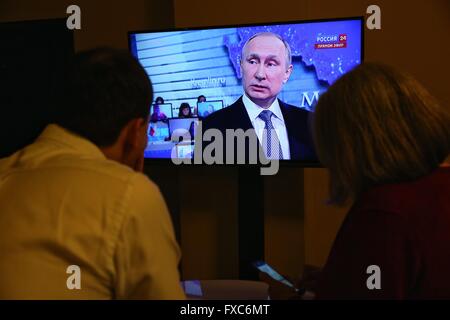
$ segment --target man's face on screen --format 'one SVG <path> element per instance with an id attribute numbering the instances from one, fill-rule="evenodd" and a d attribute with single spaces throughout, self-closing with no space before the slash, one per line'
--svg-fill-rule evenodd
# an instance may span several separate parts
<path id="1" fill-rule="evenodd" d="M 274 101 L 281 90 L 284 83 L 287 82 L 292 71 L 292 66 L 288 65 L 286 53 L 286 49 L 283 42 L 273 35 L 261 35 L 251 40 L 244 49 L 241 65 L 241 69 L 243 77 L 242 81 L 244 90 L 248 97 L 259 106 L 266 108 Z"/>

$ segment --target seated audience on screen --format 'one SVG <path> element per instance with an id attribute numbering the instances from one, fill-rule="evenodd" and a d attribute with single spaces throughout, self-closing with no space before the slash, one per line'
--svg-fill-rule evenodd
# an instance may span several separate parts
<path id="1" fill-rule="evenodd" d="M 191 108 L 189 104 L 185 102 L 181 104 L 179 108 L 179 112 L 178 117 L 181 118 L 189 118 L 193 117 L 191 110 Z"/>
<path id="2" fill-rule="evenodd" d="M 206 97 L 204 95 L 200 95 L 199 97 L 198 95 L 197 101 L 198 103 L 205 102 L 206 102 Z"/>
<path id="3" fill-rule="evenodd" d="M 147 143 L 149 108 L 153 96 L 152 86 L 144 69 L 128 52 L 109 48 L 100 48 L 77 54 L 66 75 L 55 103 L 60 108 L 55 123 L 48 125 L 35 142 L 9 157 L 0 160 L 0 299 L 184 299 L 184 294 L 180 285 L 178 267 L 180 259 L 180 250 L 174 235 L 171 219 L 159 188 L 143 174 L 143 156 Z"/>
<path id="4" fill-rule="evenodd" d="M 449 163 L 450 145 L 450 115 L 448 109 L 441 105 L 428 93 L 426 89 L 410 76 L 385 65 L 368 63 L 357 67 L 337 80 L 320 98 L 315 111 L 314 126 L 316 148 L 319 158 L 330 174 L 330 203 L 336 205 L 353 204 L 338 232 L 326 263 L 317 280 L 316 295 L 317 299 L 450 299 L 450 167 Z"/>

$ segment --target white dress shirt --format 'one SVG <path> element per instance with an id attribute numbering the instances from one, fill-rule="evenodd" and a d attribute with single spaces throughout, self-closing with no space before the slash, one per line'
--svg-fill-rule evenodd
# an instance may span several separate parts
<path id="1" fill-rule="evenodd" d="M 244 92 L 242 100 L 250 119 L 254 129 L 261 144 L 262 144 L 263 131 L 265 126 L 265 123 L 259 116 L 260 113 L 265 110 L 270 110 L 273 114 L 271 120 L 277 134 L 278 138 L 280 142 L 284 160 L 290 160 L 290 153 L 289 142 L 286 125 L 279 104 L 278 99 L 275 99 L 269 108 L 265 109 L 255 104 Z"/>

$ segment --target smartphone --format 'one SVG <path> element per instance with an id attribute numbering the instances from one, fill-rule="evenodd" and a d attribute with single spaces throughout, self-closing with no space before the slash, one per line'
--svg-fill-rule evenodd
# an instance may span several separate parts
<path id="1" fill-rule="evenodd" d="M 275 280 L 279 281 L 288 286 L 293 288 L 297 291 L 299 290 L 289 281 L 281 275 L 269 265 L 266 262 L 262 261 L 257 261 L 252 264 L 259 270 L 267 274 L 272 278 Z"/>

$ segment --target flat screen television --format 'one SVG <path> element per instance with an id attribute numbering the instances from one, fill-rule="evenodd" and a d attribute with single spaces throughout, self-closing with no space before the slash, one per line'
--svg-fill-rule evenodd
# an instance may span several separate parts
<path id="1" fill-rule="evenodd" d="M 177 106 L 184 102 L 197 107 L 198 125 L 204 128 L 235 129 L 242 125 L 243 129 L 258 128 L 256 122 L 260 121 L 259 128 L 268 128 L 264 119 L 254 114 L 255 110 L 263 110 L 258 98 L 273 95 L 275 98 L 269 108 L 272 112 L 269 117 L 272 121 L 278 137 L 273 154 L 284 163 L 302 166 L 319 166 L 318 161 L 314 153 L 312 142 L 309 125 L 309 119 L 321 94 L 338 78 L 362 62 L 363 58 L 363 38 L 364 22 L 363 17 L 273 23 L 264 23 L 247 25 L 132 32 L 128 34 L 130 50 L 143 66 L 151 79 L 155 97 L 160 96 L 167 103 Z M 166 141 L 155 143 L 150 140 L 146 152 L 146 159 L 165 159 L 169 162 L 171 157 L 178 154 L 176 150 L 177 145 L 173 145 L 173 152 L 161 151 L 162 142 L 173 142 L 169 134 Z M 284 45 L 282 61 L 272 52 L 261 52 L 261 43 L 255 41 L 258 37 L 251 39 L 257 33 L 259 37 L 274 38 L 273 34 L 280 38 L 275 40 Z M 285 61 L 287 70 L 289 62 L 288 48 L 291 56 L 292 71 L 278 88 L 269 70 L 280 65 Z M 214 110 L 213 116 L 202 116 L 209 102 L 220 101 L 220 111 Z M 299 117 L 291 118 L 290 114 L 308 114 L 308 120 Z M 263 136 L 257 134 L 260 148 L 266 141 Z M 184 157 L 194 154 L 185 150 L 191 148 L 191 144 L 182 151 Z M 198 101 L 200 96 L 206 97 L 206 104 Z M 244 45 L 250 38 L 247 47 L 243 50 Z M 287 109 L 296 111 L 285 113 Z M 268 144 L 264 151 L 268 154 Z M 256 65 L 259 69 L 250 69 Z"/>

